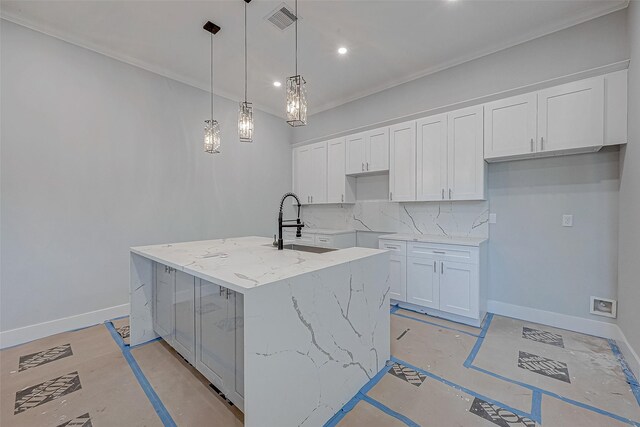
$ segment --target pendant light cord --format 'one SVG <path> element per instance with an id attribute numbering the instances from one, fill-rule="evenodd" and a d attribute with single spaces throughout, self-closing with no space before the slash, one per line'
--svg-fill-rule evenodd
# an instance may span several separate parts
<path id="1" fill-rule="evenodd" d="M 211 121 L 213 125 L 214 117 L 214 97 L 213 80 L 214 76 L 213 65 L 213 33 L 211 33 L 210 36 L 210 72 L 211 70 L 210 79 L 210 90 L 211 92 L 210 96 L 211 96 L 210 100 L 211 104 Z"/>
<path id="2" fill-rule="evenodd" d="M 247 79 L 248 81 L 247 72 L 247 4 L 245 1 L 244 6 L 244 45 L 245 79 L 245 104 L 247 101 Z"/>
<path id="3" fill-rule="evenodd" d="M 297 77 L 298 73 L 298 6 L 298 2 L 299 1 L 295 0 L 295 19 L 296 17 L 295 24 L 295 74 Z"/>

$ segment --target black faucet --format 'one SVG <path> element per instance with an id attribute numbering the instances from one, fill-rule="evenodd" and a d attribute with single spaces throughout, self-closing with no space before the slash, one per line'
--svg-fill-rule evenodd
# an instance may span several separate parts
<path id="1" fill-rule="evenodd" d="M 277 245 L 279 250 L 283 250 L 283 227 L 297 227 L 296 237 L 301 237 L 301 228 L 305 226 L 300 220 L 300 216 L 301 204 L 296 194 L 289 192 L 284 195 L 281 200 L 278 218 L 278 223 L 279 231 Z M 284 202 L 287 197 L 293 197 L 297 201 L 298 211 L 298 218 L 295 220 L 283 220 L 283 208 Z M 296 224 L 283 224 L 283 222 L 292 222 L 296 220 Z"/>

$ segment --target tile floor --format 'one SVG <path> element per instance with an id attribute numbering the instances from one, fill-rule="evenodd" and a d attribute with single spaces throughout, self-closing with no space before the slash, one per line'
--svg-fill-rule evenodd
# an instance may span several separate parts
<path id="1" fill-rule="evenodd" d="M 622 367 L 613 341 L 498 316 L 488 316 L 482 329 L 471 327 L 392 307 L 391 325 L 393 361 L 357 394 L 327 425 L 344 427 L 411 426 L 499 426 L 592 427 L 640 425 L 640 386 Z M 133 348 L 128 347 L 128 318 L 46 338 L 0 351 L 0 426 L 77 426 L 242 426 L 243 414 L 216 393 L 209 383 L 167 345 L 159 340 Z M 139 370 L 143 375 L 136 378 L 132 369 Z"/>

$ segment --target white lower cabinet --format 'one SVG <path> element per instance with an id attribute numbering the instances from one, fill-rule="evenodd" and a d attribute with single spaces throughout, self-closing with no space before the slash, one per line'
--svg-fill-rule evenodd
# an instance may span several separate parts
<path id="1" fill-rule="evenodd" d="M 425 307 L 439 309 L 440 274 L 438 269 L 440 263 L 434 258 L 423 258 L 407 257 L 407 302 Z"/>
<path id="2" fill-rule="evenodd" d="M 244 396 L 243 359 L 243 304 L 242 295 L 228 289 L 198 278 L 198 285 L 199 291 L 196 300 L 196 316 L 195 321 L 197 333 L 197 339 L 196 368 L 229 399 L 241 408 Z"/>
<path id="3" fill-rule="evenodd" d="M 174 320 L 175 324 L 174 331 L 174 347 L 190 364 L 195 364 L 195 324 L 194 320 L 195 298 L 195 289 L 194 285 L 195 281 L 194 277 L 181 271 L 175 271 L 175 309 Z"/>
<path id="4" fill-rule="evenodd" d="M 244 406 L 244 366 L 243 295 L 228 289 L 158 263 L 156 263 L 153 291 L 153 318 L 154 330 L 169 344 L 201 373 L 229 399 L 242 410 Z"/>
<path id="5" fill-rule="evenodd" d="M 481 243 L 477 246 L 469 245 L 420 242 L 385 239 L 380 238 L 379 247 L 390 251 L 390 295 L 400 306 L 428 313 L 477 326 L 482 322 L 485 311 L 486 243 Z"/>
<path id="6" fill-rule="evenodd" d="M 290 229 L 283 232 L 283 239 L 285 244 L 296 244 L 329 248 L 340 249 L 352 247 L 356 247 L 356 231 L 337 234 L 326 234 L 314 232 L 305 232 L 303 227 L 301 237 L 295 237 L 296 232 L 295 229 Z"/>

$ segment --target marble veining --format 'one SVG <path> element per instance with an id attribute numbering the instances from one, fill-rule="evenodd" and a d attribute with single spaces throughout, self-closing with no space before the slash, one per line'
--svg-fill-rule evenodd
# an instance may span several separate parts
<path id="1" fill-rule="evenodd" d="M 354 229 L 358 231 L 365 231 L 449 236 L 468 237 L 488 237 L 489 233 L 488 219 L 489 213 L 489 203 L 485 201 L 451 202 L 426 202 L 396 203 L 380 200 L 360 201 L 352 205 L 323 205 L 303 206 L 302 211 L 302 219 L 308 227 L 313 228 Z"/>

